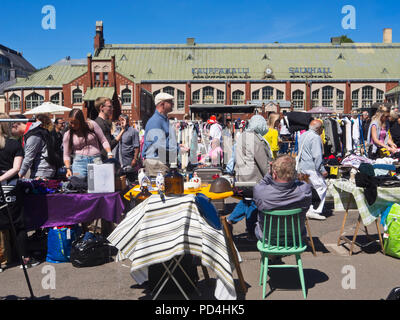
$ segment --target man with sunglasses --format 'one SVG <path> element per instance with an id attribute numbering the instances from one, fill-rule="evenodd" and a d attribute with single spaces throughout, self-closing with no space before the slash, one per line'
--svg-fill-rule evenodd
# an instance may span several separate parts
<path id="1" fill-rule="evenodd" d="M 95 102 L 95 107 L 98 112 L 98 116 L 94 121 L 99 125 L 111 147 L 111 151 L 115 148 L 121 139 L 124 132 L 124 128 L 122 128 L 118 135 L 114 138 L 111 132 L 111 122 L 113 114 L 113 107 L 111 99 L 104 97 L 98 97 Z M 106 161 L 108 158 L 113 156 L 112 152 L 107 153 L 103 148 L 101 153 L 102 157 L 102 161 Z"/>
<path id="2" fill-rule="evenodd" d="M 146 124 L 144 142 L 142 153 L 146 174 L 152 176 L 156 176 L 158 171 L 164 174 L 168 171 L 168 164 L 170 163 L 177 162 L 177 156 L 178 148 L 175 131 L 170 124 L 168 118 L 168 114 L 172 111 L 174 103 L 174 97 L 168 93 L 161 92 L 155 96 L 155 101 L 156 109 L 153 115 Z"/>

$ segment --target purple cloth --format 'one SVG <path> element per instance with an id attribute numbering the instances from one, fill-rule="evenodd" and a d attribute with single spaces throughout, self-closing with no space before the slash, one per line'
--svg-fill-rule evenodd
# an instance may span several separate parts
<path id="1" fill-rule="evenodd" d="M 111 222 L 119 223 L 124 209 L 123 203 L 119 193 L 99 193 L 77 194 L 29 194 L 24 197 L 24 205 L 25 225 L 28 230 L 34 230 L 40 228 L 51 227 L 76 224 L 84 222 L 90 222 L 96 219 L 102 218 Z"/>

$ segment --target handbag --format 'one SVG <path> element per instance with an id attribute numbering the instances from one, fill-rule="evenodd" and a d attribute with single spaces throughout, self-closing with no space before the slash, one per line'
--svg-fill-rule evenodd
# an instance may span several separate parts
<path id="1" fill-rule="evenodd" d="M 92 233 L 87 231 L 86 233 L 73 242 L 71 250 L 71 262 L 73 266 L 78 268 L 85 267 L 89 267 L 101 265 L 111 261 L 112 249 L 113 247 L 99 234 Z"/>

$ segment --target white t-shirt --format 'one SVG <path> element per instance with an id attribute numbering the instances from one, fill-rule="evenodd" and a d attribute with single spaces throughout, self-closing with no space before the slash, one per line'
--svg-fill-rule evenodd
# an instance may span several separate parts
<path id="1" fill-rule="evenodd" d="M 289 131 L 287 126 L 286 125 L 287 117 L 285 117 L 286 122 L 285 120 L 284 122 L 284 119 L 281 119 L 280 122 L 281 127 L 280 131 L 280 135 L 290 135 L 290 131 Z"/>
<path id="2" fill-rule="evenodd" d="M 211 125 L 209 133 L 211 140 L 216 139 L 221 139 L 222 135 L 222 126 L 217 123 L 214 123 L 216 124 Z"/>

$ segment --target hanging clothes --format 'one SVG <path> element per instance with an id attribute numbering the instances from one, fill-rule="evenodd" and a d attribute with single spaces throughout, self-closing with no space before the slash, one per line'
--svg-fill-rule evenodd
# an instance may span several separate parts
<path id="1" fill-rule="evenodd" d="M 186 123 L 181 123 L 180 129 L 181 133 L 181 144 L 187 148 L 190 148 L 190 135 L 189 133 L 190 129 L 188 124 Z M 189 162 L 189 152 L 183 151 L 181 153 L 181 168 L 185 170 Z"/>
<path id="2" fill-rule="evenodd" d="M 360 129 L 359 122 L 358 118 L 354 118 L 351 120 L 353 125 L 352 130 L 352 136 L 353 146 L 353 150 L 357 148 L 360 143 Z"/>

